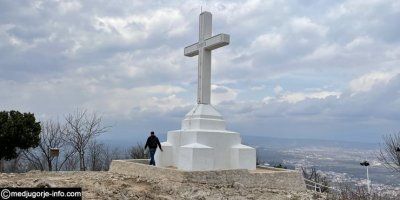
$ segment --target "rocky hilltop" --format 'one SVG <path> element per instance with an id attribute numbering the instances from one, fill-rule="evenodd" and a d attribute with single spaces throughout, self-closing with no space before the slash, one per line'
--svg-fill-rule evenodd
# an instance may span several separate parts
<path id="1" fill-rule="evenodd" d="M 227 185 L 223 186 L 214 185 L 189 183 L 182 185 L 178 185 L 171 182 L 167 185 L 165 181 L 147 180 L 137 176 L 124 175 L 111 172 L 83 172 L 79 171 L 73 172 L 52 172 L 30 171 L 32 172 L 18 174 L 10 173 L 0 173 L 0 187 L 82 187 L 84 199 L 150 199 L 163 199 L 167 200 L 184 199 L 248 199 L 289 200 L 324 199 L 321 195 L 310 192 L 299 192 L 270 189 L 262 189 L 258 188 L 252 189 L 247 188 L 240 184 Z"/>

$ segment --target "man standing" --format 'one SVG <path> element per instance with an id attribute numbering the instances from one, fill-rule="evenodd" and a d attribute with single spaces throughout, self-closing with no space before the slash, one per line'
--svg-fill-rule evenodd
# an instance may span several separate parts
<path id="1" fill-rule="evenodd" d="M 151 165 L 155 166 L 155 163 L 154 156 L 157 149 L 157 145 L 159 147 L 162 152 L 163 150 L 159 141 L 158 136 L 157 138 L 152 130 L 151 133 L 147 140 L 145 146 L 145 150 L 148 146 L 149 148 L 150 157 L 150 161 L 149 165 Z"/>

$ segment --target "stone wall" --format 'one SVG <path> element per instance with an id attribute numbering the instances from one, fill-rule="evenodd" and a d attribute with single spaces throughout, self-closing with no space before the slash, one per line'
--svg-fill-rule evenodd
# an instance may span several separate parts
<path id="1" fill-rule="evenodd" d="M 229 185 L 240 184 L 248 188 L 258 188 L 263 187 L 263 188 L 287 190 L 288 189 L 295 191 L 305 191 L 306 189 L 302 176 L 298 171 L 269 168 L 259 168 L 256 170 L 244 170 L 246 169 L 228 170 L 202 171 L 183 171 L 172 168 L 167 168 L 151 166 L 147 164 L 148 160 L 113 160 L 111 164 L 110 171 L 122 174 L 137 176 L 153 181 L 158 181 L 175 182 L 176 184 L 193 183 L 213 185 Z"/>

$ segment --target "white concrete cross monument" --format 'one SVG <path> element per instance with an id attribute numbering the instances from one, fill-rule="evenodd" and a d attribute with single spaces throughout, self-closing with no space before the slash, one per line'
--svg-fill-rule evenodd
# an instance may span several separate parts
<path id="1" fill-rule="evenodd" d="M 239 133 L 226 130 L 225 122 L 219 112 L 210 104 L 211 88 L 211 51 L 215 49 L 229 44 L 229 35 L 225 34 L 220 34 L 212 37 L 212 16 L 210 12 L 202 12 L 200 15 L 199 38 L 199 42 L 185 48 L 184 55 L 190 57 L 198 55 L 198 99 L 197 104 L 185 117 L 182 121 L 180 130 L 169 131 L 167 135 L 167 141 L 162 143 L 164 151 L 156 151 L 155 159 L 157 167 L 175 167 L 180 170 L 191 171 L 219 170 L 226 169 L 247 169 L 254 170 L 256 167 L 256 152 L 254 148 L 241 144 L 241 138 Z"/>
<path id="2" fill-rule="evenodd" d="M 228 45 L 231 37 L 227 34 L 219 34 L 212 37 L 212 14 L 209 12 L 204 12 L 200 14 L 199 25 L 199 42 L 186 47 L 185 46 L 184 53 L 185 56 L 192 57 L 198 54 L 198 104 L 210 104 L 211 88 L 211 51 L 220 47 Z"/>

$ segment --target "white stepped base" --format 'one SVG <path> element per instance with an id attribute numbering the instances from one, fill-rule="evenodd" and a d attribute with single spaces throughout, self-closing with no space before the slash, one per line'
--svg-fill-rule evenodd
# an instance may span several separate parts
<path id="1" fill-rule="evenodd" d="M 255 149 L 241 144 L 240 134 L 238 133 L 225 130 L 225 122 L 222 117 L 211 105 L 205 104 L 198 104 L 195 108 L 190 111 L 182 122 L 182 130 L 169 131 L 167 137 L 167 141 L 162 143 L 164 151 L 157 151 L 155 157 L 156 165 L 162 167 L 176 167 L 181 170 L 190 171 L 218 170 L 223 169 L 248 169 L 252 170 L 256 168 L 256 153 Z"/>

